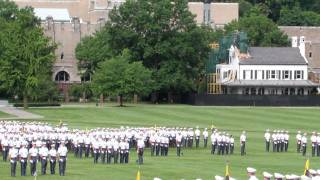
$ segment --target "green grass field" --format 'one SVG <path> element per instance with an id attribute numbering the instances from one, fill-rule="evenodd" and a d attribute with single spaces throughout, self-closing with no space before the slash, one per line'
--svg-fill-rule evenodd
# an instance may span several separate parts
<path id="1" fill-rule="evenodd" d="M 13 116 L 8 114 L 1 111 L 0 112 L 0 118 L 4 118 L 13 117 Z"/>
<path id="2" fill-rule="evenodd" d="M 102 108 L 97 108 L 93 106 L 81 107 L 46 108 L 30 109 L 29 111 L 45 116 L 43 120 L 52 124 L 58 124 L 60 120 L 67 123 L 72 127 L 82 128 L 105 127 L 136 126 L 167 126 L 191 127 L 200 126 L 201 128 L 210 127 L 212 123 L 218 128 L 227 131 L 235 136 L 236 142 L 235 154 L 230 156 L 212 156 L 210 153 L 210 148 L 188 149 L 183 150 L 184 155 L 180 158 L 175 156 L 175 149 L 170 149 L 169 157 L 151 157 L 149 148 L 145 152 L 145 164 L 141 166 L 141 180 L 149 180 L 155 177 L 160 177 L 165 180 L 178 180 L 182 179 L 189 180 L 199 178 L 206 180 L 212 179 L 216 175 L 224 175 L 225 163 L 229 161 L 232 176 L 240 180 L 246 180 L 246 167 L 250 166 L 257 169 L 258 178 L 262 179 L 261 175 L 263 171 L 267 171 L 271 173 L 277 172 L 285 174 L 288 173 L 302 174 L 306 158 L 295 152 L 295 136 L 297 130 L 311 132 L 315 130 L 320 130 L 320 108 L 281 108 L 251 107 L 200 107 L 181 105 L 140 105 L 123 108 L 109 106 Z M 73 180 L 82 179 L 99 180 L 103 179 L 110 180 L 134 180 L 139 166 L 134 163 L 137 158 L 136 152 L 131 152 L 130 157 L 131 162 L 126 165 L 113 165 L 93 164 L 93 159 L 75 159 L 71 153 L 69 156 L 67 166 L 67 176 L 61 178 L 57 175 L 38 176 L 37 180 L 47 180 L 60 179 Z M 264 141 L 263 136 L 266 128 L 275 129 L 284 129 L 289 130 L 291 134 L 290 138 L 289 153 L 268 153 L 264 151 Z M 23 179 L 30 180 L 35 179 L 31 176 L 20 178 L 20 168 L 18 165 L 18 177 L 14 178 L 10 178 L 10 167 L 9 162 L 5 163 L 0 160 L 0 179 Z M 239 154 L 239 136 L 242 130 L 247 130 L 247 156 L 241 157 Z M 311 168 L 320 169 L 320 157 L 311 158 Z M 311 148 L 309 143 L 308 150 L 310 154 Z M 28 166 L 28 174 L 30 174 L 29 168 Z"/>

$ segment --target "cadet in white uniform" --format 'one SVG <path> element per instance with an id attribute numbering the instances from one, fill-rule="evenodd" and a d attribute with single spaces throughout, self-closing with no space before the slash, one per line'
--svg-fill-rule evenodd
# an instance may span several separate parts
<path id="1" fill-rule="evenodd" d="M 240 137 L 241 151 L 241 156 L 245 155 L 246 153 L 245 149 L 246 143 L 246 138 L 245 131 L 243 131 Z"/>
<path id="2" fill-rule="evenodd" d="M 29 155 L 30 167 L 31 175 L 34 176 L 36 175 L 36 170 L 38 158 L 38 149 L 36 148 L 36 144 L 34 143 L 32 143 L 32 148 L 29 149 Z"/>
<path id="3" fill-rule="evenodd" d="M 202 134 L 203 134 L 204 146 L 205 149 L 207 147 L 208 137 L 208 133 L 207 128 L 205 128 Z"/>
<path id="4" fill-rule="evenodd" d="M 194 135 L 195 133 L 196 143 L 196 148 L 198 148 L 199 147 L 200 137 L 201 132 L 200 131 L 198 126 L 197 126 Z"/>
<path id="5" fill-rule="evenodd" d="M 307 143 L 307 133 L 304 133 L 304 134 L 301 139 L 302 151 L 302 155 L 305 156 L 306 155 Z"/>
<path id="6" fill-rule="evenodd" d="M 9 156 L 11 167 L 11 176 L 14 177 L 16 176 L 16 168 L 18 157 L 18 148 L 17 146 L 13 146 L 9 151 Z"/>
<path id="7" fill-rule="evenodd" d="M 255 174 L 256 174 L 256 169 L 249 167 L 247 169 L 247 173 L 249 180 L 258 180 Z"/>
<path id="8" fill-rule="evenodd" d="M 59 175 L 61 176 L 65 176 L 66 165 L 67 155 L 68 150 L 67 149 L 64 144 L 64 142 L 61 142 L 60 147 L 58 148 L 59 164 Z"/>
<path id="9" fill-rule="evenodd" d="M 22 146 L 19 150 L 19 154 L 21 167 L 21 176 L 26 176 L 26 172 L 28 157 L 28 149 L 24 146 L 26 146 L 26 144 L 22 144 Z"/>
<path id="10" fill-rule="evenodd" d="M 143 164 L 143 154 L 145 145 L 143 139 L 139 138 L 137 144 L 138 161 L 137 161 L 139 165 Z"/>
<path id="11" fill-rule="evenodd" d="M 178 156 L 180 157 L 181 153 L 182 140 L 182 136 L 181 132 L 178 132 L 177 136 L 176 134 L 176 141 L 177 155 Z"/>
<path id="12" fill-rule="evenodd" d="M 297 153 L 300 153 L 301 151 L 301 142 L 302 136 L 300 131 L 299 130 L 296 136 L 297 148 Z"/>
<path id="13" fill-rule="evenodd" d="M 50 173 L 51 175 L 55 174 L 55 169 L 57 157 L 57 152 L 55 148 L 55 144 L 53 144 L 52 143 L 51 148 L 49 152 L 50 158 Z"/>
<path id="14" fill-rule="evenodd" d="M 7 161 L 8 154 L 9 150 L 9 141 L 7 137 L 7 135 L 3 135 L 5 136 L 1 139 L 1 144 L 3 157 L 3 161 Z"/>
<path id="15" fill-rule="evenodd" d="M 314 157 L 316 153 L 317 143 L 317 139 L 316 132 L 312 132 L 312 134 L 310 138 L 311 143 L 312 147 L 312 157 Z"/>
<path id="16" fill-rule="evenodd" d="M 270 134 L 269 129 L 267 129 L 265 134 L 264 135 L 266 147 L 265 145 L 265 148 L 268 153 L 270 149 L 270 139 L 271 135 Z"/>
<path id="17" fill-rule="evenodd" d="M 46 174 L 47 161 L 48 155 L 49 153 L 48 148 L 47 148 L 45 143 L 43 143 L 41 148 L 39 150 L 39 154 L 41 161 L 41 174 L 44 175 Z"/>
<path id="18" fill-rule="evenodd" d="M 288 150 L 289 144 L 289 139 L 290 135 L 289 137 L 289 131 L 286 131 L 285 135 L 284 133 L 285 147 L 285 152 L 289 151 Z"/>

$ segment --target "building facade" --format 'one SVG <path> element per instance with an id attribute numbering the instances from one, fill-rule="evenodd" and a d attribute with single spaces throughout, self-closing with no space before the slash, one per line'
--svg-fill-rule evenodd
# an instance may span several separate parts
<path id="1" fill-rule="evenodd" d="M 320 35 L 319 37 L 320 31 L 320 27 L 298 26 L 279 26 L 279 27 L 284 33 L 288 35 L 292 42 L 296 42 L 294 46 L 299 46 L 299 40 L 302 36 L 305 40 L 304 42 L 305 46 L 305 51 L 304 53 L 307 60 L 308 61 L 309 75 L 311 79 L 317 82 L 320 82 Z"/>
<path id="2" fill-rule="evenodd" d="M 216 67 L 216 71 L 218 75 L 218 81 L 221 85 L 223 94 L 234 94 L 257 95 L 307 95 L 317 93 L 319 84 L 313 82 L 308 79 L 308 60 L 304 57 L 303 44 L 304 39 L 302 37 L 299 47 L 253 47 L 249 48 L 248 52 L 241 53 L 237 47 L 232 45 L 229 51 L 229 58 L 227 62 L 223 64 L 218 64 Z"/>

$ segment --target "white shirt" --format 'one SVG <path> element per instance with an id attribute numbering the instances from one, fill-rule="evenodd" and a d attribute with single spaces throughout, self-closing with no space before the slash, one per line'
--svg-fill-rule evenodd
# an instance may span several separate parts
<path id="1" fill-rule="evenodd" d="M 66 147 L 65 146 L 61 146 L 58 148 L 58 152 L 59 156 L 66 156 L 68 151 Z"/>
<path id="2" fill-rule="evenodd" d="M 39 150 L 39 154 L 42 158 L 46 158 L 47 157 L 49 152 L 47 147 L 41 147 Z"/>
<path id="3" fill-rule="evenodd" d="M 28 152 L 27 148 L 24 147 L 20 149 L 19 152 L 19 156 L 22 158 L 27 158 L 28 156 Z"/>
<path id="4" fill-rule="evenodd" d="M 264 137 L 267 142 L 271 141 L 270 140 L 270 133 L 268 132 L 266 133 L 265 133 Z"/>
<path id="5" fill-rule="evenodd" d="M 16 148 L 12 148 L 9 150 L 9 154 L 10 158 L 14 158 L 18 157 L 18 149 Z"/>
<path id="6" fill-rule="evenodd" d="M 200 134 L 201 134 L 199 129 L 196 129 L 195 132 L 195 136 L 200 136 Z"/>
<path id="7" fill-rule="evenodd" d="M 140 148 L 144 148 L 145 145 L 143 140 L 139 139 L 137 143 L 137 147 Z"/>
<path id="8" fill-rule="evenodd" d="M 240 137 L 240 142 L 245 142 L 246 141 L 246 137 L 243 133 Z"/>
<path id="9" fill-rule="evenodd" d="M 50 157 L 56 157 L 57 156 L 57 152 L 56 149 L 52 148 L 53 149 L 50 149 L 49 153 Z"/>
<path id="10" fill-rule="evenodd" d="M 34 157 L 37 156 L 38 156 L 38 149 L 36 148 L 31 147 L 33 148 L 29 149 L 29 152 L 30 156 Z"/>
<path id="11" fill-rule="evenodd" d="M 204 139 L 208 138 L 208 131 L 204 131 L 203 134 Z"/>

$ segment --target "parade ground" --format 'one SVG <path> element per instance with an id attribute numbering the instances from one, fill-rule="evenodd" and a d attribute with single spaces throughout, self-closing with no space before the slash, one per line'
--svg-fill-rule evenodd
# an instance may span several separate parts
<path id="1" fill-rule="evenodd" d="M 296 152 L 296 142 L 295 137 L 298 130 L 308 133 L 308 143 L 307 154 L 311 154 L 310 132 L 315 131 L 320 132 L 320 108 L 313 107 L 307 108 L 265 107 L 205 107 L 182 105 L 130 105 L 122 108 L 107 104 L 103 107 L 95 107 L 95 104 L 83 105 L 76 104 L 59 107 L 49 108 L 31 108 L 26 111 L 45 117 L 36 120 L 58 125 L 60 121 L 67 124 L 72 128 L 88 129 L 95 128 L 128 126 L 133 127 L 200 127 L 202 132 L 204 128 L 211 128 L 212 126 L 235 136 L 235 154 L 226 156 L 210 155 L 211 145 L 204 149 L 202 135 L 200 148 L 184 149 L 182 157 L 176 157 L 176 148 L 170 148 L 168 157 L 150 157 L 150 149 L 146 149 L 144 153 L 144 164 L 140 166 L 141 180 L 150 180 L 155 177 L 159 177 L 164 180 L 189 180 L 199 178 L 206 180 L 213 180 L 215 175 L 224 176 L 226 161 L 229 165 L 231 176 L 239 180 L 247 180 L 246 167 L 253 167 L 257 169 L 257 178 L 262 179 L 262 172 L 292 174 L 303 175 L 306 158 Z M 10 179 L 39 180 L 54 180 L 58 179 L 65 180 L 134 180 L 139 167 L 136 163 L 137 153 L 132 149 L 129 164 L 93 164 L 93 158 L 76 159 L 73 154 L 69 153 L 67 164 L 66 176 L 62 177 L 58 175 L 39 175 L 35 177 L 30 176 L 30 168 L 28 163 L 27 172 L 27 177 L 20 177 L 20 163 L 17 164 L 17 178 L 10 177 L 10 163 L 0 160 L 0 180 Z M 289 147 L 289 152 L 265 152 L 264 133 L 266 129 L 288 130 L 290 134 Z M 244 129 L 247 133 L 246 156 L 240 156 L 239 136 Z M 310 169 L 320 169 L 320 157 L 310 157 Z M 0 118 L 13 117 L 0 111 Z M 38 163 L 38 175 L 40 168 L 40 163 Z"/>

